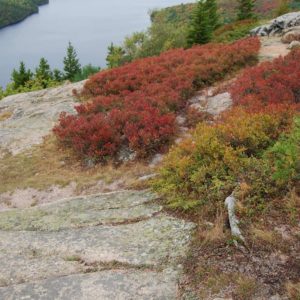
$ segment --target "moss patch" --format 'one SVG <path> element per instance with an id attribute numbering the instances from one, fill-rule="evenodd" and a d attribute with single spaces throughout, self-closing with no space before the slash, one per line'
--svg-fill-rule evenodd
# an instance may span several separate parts
<path id="1" fill-rule="evenodd" d="M 0 122 L 4 121 L 8 119 L 12 116 L 12 112 L 8 111 L 5 112 L 1 113 L 0 114 Z"/>

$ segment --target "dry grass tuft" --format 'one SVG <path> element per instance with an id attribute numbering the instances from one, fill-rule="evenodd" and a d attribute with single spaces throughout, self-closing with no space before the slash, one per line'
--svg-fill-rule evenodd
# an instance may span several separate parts
<path id="1" fill-rule="evenodd" d="M 293 283 L 289 282 L 286 285 L 287 294 L 288 294 L 290 300 L 300 300 L 300 282 L 296 283 Z"/>
<path id="2" fill-rule="evenodd" d="M 200 240 L 203 240 L 202 244 L 205 245 L 210 245 L 219 242 L 224 241 L 226 238 L 226 234 L 224 230 L 225 221 L 225 217 L 223 213 L 221 213 L 217 215 L 217 216 L 213 226 L 209 229 L 202 231 L 200 231 L 199 236 Z"/>
<path id="3" fill-rule="evenodd" d="M 121 182 L 126 187 L 133 186 L 136 182 L 138 177 L 147 174 L 149 167 L 145 164 L 136 162 L 124 164 L 118 167 L 111 164 L 104 165 L 97 165 L 91 168 L 84 167 L 79 159 L 70 151 L 60 148 L 53 136 L 50 136 L 45 139 L 44 144 L 36 146 L 25 152 L 14 156 L 7 154 L 0 160 L 0 193 L 11 191 L 18 189 L 34 188 L 38 190 L 43 190 L 51 186 L 55 185 L 63 187 L 74 181 L 77 185 L 77 192 L 79 193 L 85 189 L 97 185 L 98 181 L 102 181 L 106 184 L 111 184 L 117 181 Z"/>
<path id="4" fill-rule="evenodd" d="M 259 229 L 255 227 L 252 227 L 250 231 L 255 239 L 257 239 L 270 245 L 274 245 L 276 242 L 277 238 L 274 232 L 264 229 Z"/>
<path id="5" fill-rule="evenodd" d="M 234 299 L 241 300 L 251 300 L 257 291 L 258 289 L 258 285 L 254 278 L 249 277 L 239 273 L 231 273 L 233 272 L 226 273 L 222 272 L 215 267 L 211 266 L 202 266 L 197 269 L 196 277 L 198 282 L 200 282 L 199 289 L 199 293 L 200 299 L 210 299 L 209 295 L 217 296 L 227 291 L 229 287 L 234 287 L 233 296 L 234 294 Z"/>
<path id="6" fill-rule="evenodd" d="M 232 282 L 232 274 L 228 274 L 220 272 L 216 267 L 210 266 L 199 266 L 195 274 L 198 285 L 198 293 L 199 299 L 208 299 L 210 295 L 218 295 L 221 291 L 226 289 Z"/>
<path id="7" fill-rule="evenodd" d="M 257 284 L 255 280 L 253 278 L 245 276 L 239 276 L 237 280 L 236 279 L 236 284 L 235 295 L 237 299 L 244 300 L 249 300 L 253 299 L 253 297 L 257 289 Z"/>
<path id="8" fill-rule="evenodd" d="M 300 218 L 300 197 L 297 193 L 295 188 L 285 197 L 286 208 L 289 218 L 292 223 L 296 223 Z"/>

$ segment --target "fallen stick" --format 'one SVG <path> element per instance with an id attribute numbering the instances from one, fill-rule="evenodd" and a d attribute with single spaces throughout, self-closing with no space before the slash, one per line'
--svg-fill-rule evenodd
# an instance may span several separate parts
<path id="1" fill-rule="evenodd" d="M 235 214 L 235 211 L 236 199 L 233 195 L 234 194 L 231 195 L 225 199 L 225 206 L 227 207 L 228 213 L 229 222 L 232 236 L 236 237 L 237 239 L 242 241 L 245 242 L 245 240 L 239 228 L 239 221 Z"/>

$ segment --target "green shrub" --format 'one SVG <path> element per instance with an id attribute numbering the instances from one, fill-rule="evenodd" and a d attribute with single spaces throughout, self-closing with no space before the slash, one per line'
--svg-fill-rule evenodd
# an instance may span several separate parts
<path id="1" fill-rule="evenodd" d="M 60 82 L 50 79 L 46 81 L 35 78 L 26 82 L 24 86 L 21 86 L 15 89 L 14 82 L 12 82 L 7 85 L 5 90 L 4 91 L 1 87 L 0 90 L 0 100 L 5 97 L 12 95 L 14 95 L 20 93 L 24 93 L 41 90 L 45 88 L 49 88 L 56 87 L 62 84 L 62 82 Z"/>
<path id="2" fill-rule="evenodd" d="M 99 72 L 100 71 L 100 67 L 94 66 L 90 64 L 83 66 L 79 72 L 75 74 L 74 79 L 73 77 L 73 82 L 76 82 L 84 80 L 88 78 L 92 75 Z"/>
<path id="3" fill-rule="evenodd" d="M 266 152 L 265 156 L 272 168 L 273 174 L 273 178 L 278 184 L 282 186 L 286 186 L 300 179 L 300 118 L 299 116 L 295 118 L 293 129 L 289 134 L 285 134 L 281 136 L 279 140 Z"/>
<path id="4" fill-rule="evenodd" d="M 250 30 L 257 26 L 257 21 L 250 19 L 252 20 L 245 20 L 239 21 L 224 25 L 220 27 L 214 32 L 213 39 L 214 42 L 232 42 L 247 36 L 248 35 Z"/>
<path id="5" fill-rule="evenodd" d="M 227 145 L 223 142 L 217 127 L 213 127 L 205 124 L 199 124 L 194 133 L 193 138 L 186 140 L 171 150 L 164 162 L 163 166 L 160 171 L 160 177 L 155 181 L 154 186 L 156 191 L 166 197 L 167 202 L 171 207 L 176 208 L 188 209 L 211 202 L 219 201 L 231 193 L 235 186 L 237 178 L 236 170 L 240 169 L 243 163 L 242 158 L 242 151 L 233 149 L 230 145 Z"/>
<path id="6" fill-rule="evenodd" d="M 158 55 L 165 51 L 176 48 L 184 48 L 187 46 L 188 24 L 179 25 L 168 22 L 159 14 L 153 21 L 151 25 L 146 32 L 136 32 L 131 35 L 126 37 L 121 47 L 112 45 L 108 47 L 107 64 L 109 68 L 120 66 L 138 59 Z"/>

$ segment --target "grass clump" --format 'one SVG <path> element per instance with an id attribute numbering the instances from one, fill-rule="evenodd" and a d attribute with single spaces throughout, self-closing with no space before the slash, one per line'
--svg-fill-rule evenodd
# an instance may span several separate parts
<path id="1" fill-rule="evenodd" d="M 300 282 L 296 283 L 289 282 L 286 284 L 286 288 L 289 298 L 289 299 L 294 300 L 300 300 Z"/>
<path id="2" fill-rule="evenodd" d="M 235 294 L 236 298 L 242 300 L 249 300 L 253 299 L 253 297 L 257 289 L 257 284 L 255 280 L 253 278 L 245 276 L 239 276 L 239 277 L 236 281 L 236 285 Z"/>

